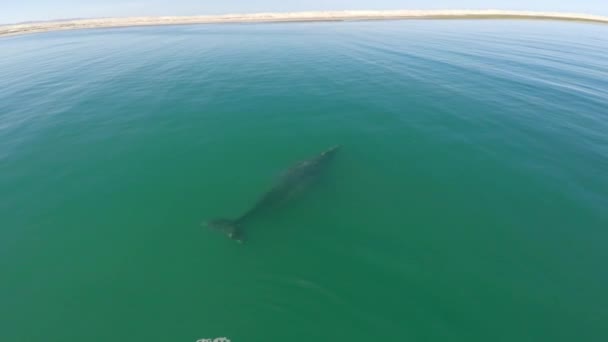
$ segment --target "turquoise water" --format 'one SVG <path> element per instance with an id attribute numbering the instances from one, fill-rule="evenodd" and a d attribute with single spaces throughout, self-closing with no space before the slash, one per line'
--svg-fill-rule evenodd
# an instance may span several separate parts
<path id="1" fill-rule="evenodd" d="M 0 39 L 0 341 L 195 341 L 202 338 L 224 337 L 237 341 L 608 341 L 608 249 L 608 26 L 575 23 L 488 21 L 414 21 L 152 27 L 60 32 Z M 240 245 L 200 224 L 217 217 L 234 218 L 246 211 L 289 166 L 336 144 L 344 146 L 317 183 L 276 210 L 255 219 L 246 228 L 248 242 Z"/>

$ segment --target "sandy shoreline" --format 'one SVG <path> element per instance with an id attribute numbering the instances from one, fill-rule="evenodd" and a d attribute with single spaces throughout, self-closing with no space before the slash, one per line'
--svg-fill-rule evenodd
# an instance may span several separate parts
<path id="1" fill-rule="evenodd" d="M 267 13 L 188 16 L 138 17 L 88 19 L 41 22 L 0 26 L 0 37 L 43 32 L 65 30 L 138 26 L 201 24 L 224 23 L 248 23 L 281 22 L 330 21 L 369 20 L 427 19 L 529 19 L 579 21 L 601 23 L 608 23 L 608 17 L 595 15 L 571 13 L 488 10 L 394 10 L 392 11 L 335 11 L 313 12 Z"/>

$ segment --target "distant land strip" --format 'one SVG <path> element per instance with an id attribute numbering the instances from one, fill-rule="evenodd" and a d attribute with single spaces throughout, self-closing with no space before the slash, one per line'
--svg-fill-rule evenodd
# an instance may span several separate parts
<path id="1" fill-rule="evenodd" d="M 0 37 L 23 34 L 65 30 L 126 27 L 137 26 L 202 24 L 225 23 L 255 23 L 288 22 L 333 21 L 393 20 L 414 19 L 532 19 L 591 22 L 608 24 L 608 16 L 602 16 L 586 14 L 549 12 L 490 10 L 391 10 L 389 11 L 328 11 L 272 13 L 238 14 L 186 16 L 134 17 L 85 19 L 33 22 L 0 26 Z"/>

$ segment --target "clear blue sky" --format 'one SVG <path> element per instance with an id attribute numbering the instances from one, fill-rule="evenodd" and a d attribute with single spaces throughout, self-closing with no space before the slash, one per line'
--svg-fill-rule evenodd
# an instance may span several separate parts
<path id="1" fill-rule="evenodd" d="M 10 23 L 33 20 L 44 20 L 65 18 L 152 15 L 186 15 L 272 11 L 335 10 L 358 9 L 502 9 L 581 12 L 595 14 L 608 15 L 608 0 L 457 0 L 294 0 L 149 0 L 0 0 L 0 23 Z"/>

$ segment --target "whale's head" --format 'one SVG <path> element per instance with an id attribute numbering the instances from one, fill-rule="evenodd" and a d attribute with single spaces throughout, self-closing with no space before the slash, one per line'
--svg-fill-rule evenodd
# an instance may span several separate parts
<path id="1" fill-rule="evenodd" d="M 321 153 L 321 157 L 324 159 L 328 159 L 332 158 L 341 147 L 341 145 L 336 145 L 328 149 Z"/>

